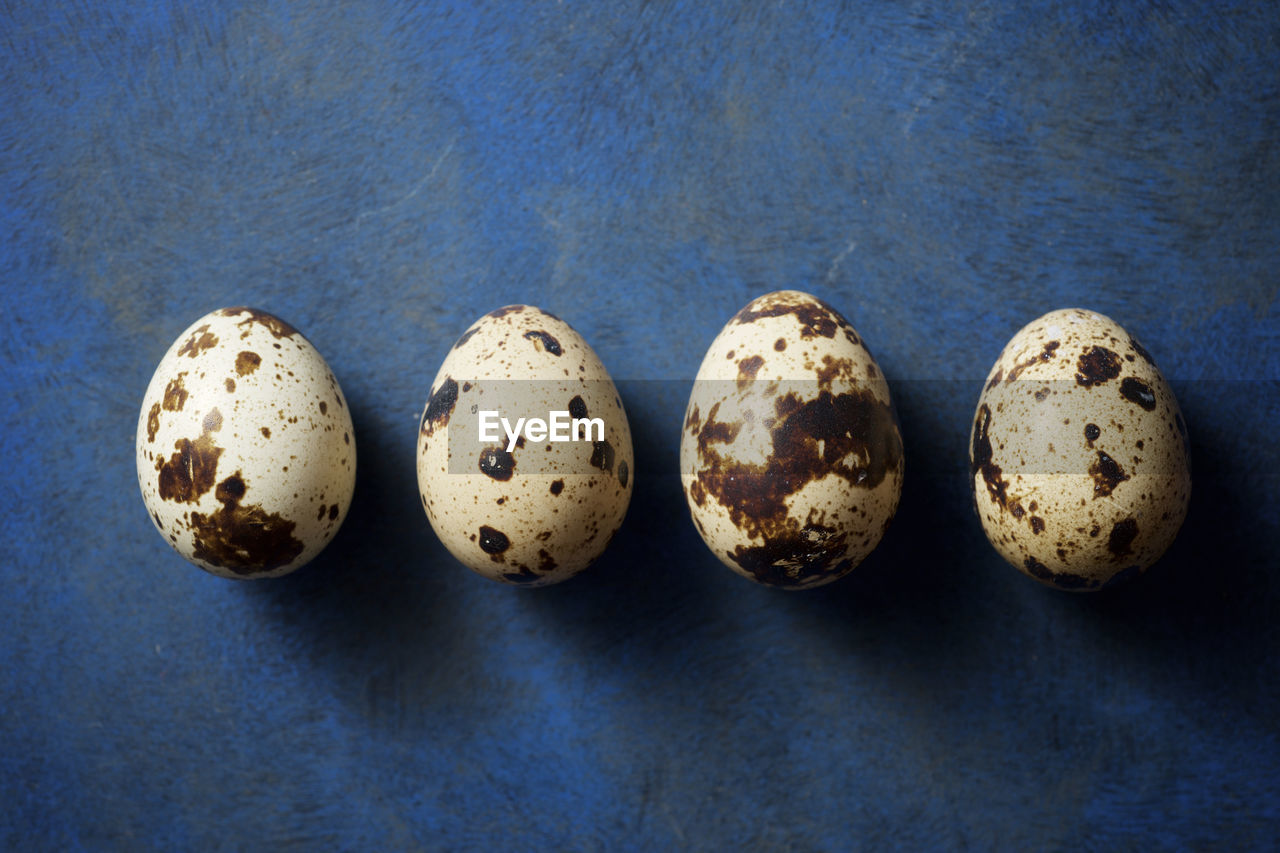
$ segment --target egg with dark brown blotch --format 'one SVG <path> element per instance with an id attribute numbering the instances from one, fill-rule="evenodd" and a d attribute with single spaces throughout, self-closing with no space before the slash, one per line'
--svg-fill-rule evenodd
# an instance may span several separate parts
<path id="1" fill-rule="evenodd" d="M 830 305 L 799 291 L 779 291 L 756 298 L 733 317 L 712 342 L 698 371 L 685 416 L 680 449 L 682 485 L 694 525 L 715 556 L 733 571 L 759 583 L 790 589 L 814 588 L 838 579 L 858 565 L 879 544 L 899 505 L 904 473 L 902 442 L 886 379 L 854 327 Z"/>
<path id="2" fill-rule="evenodd" d="M 339 529 L 350 506 L 357 468 L 353 425 L 340 387 L 322 356 L 298 330 L 272 314 L 251 308 L 235 307 L 217 310 L 196 321 L 171 346 L 158 365 L 145 394 L 136 434 L 136 459 L 139 484 L 150 518 L 165 540 L 188 561 L 218 576 L 241 579 L 280 576 L 300 567 L 318 555 Z"/>
<path id="3" fill-rule="evenodd" d="M 1187 514 L 1191 488 L 1188 431 L 1173 393 L 1150 353 L 1113 319 L 1080 308 L 1053 311 L 1026 325 L 1009 341 L 991 371 L 981 393 L 970 436 L 971 481 L 976 511 L 989 541 L 1005 559 L 1027 575 L 1056 588 L 1073 591 L 1093 591 L 1143 573 L 1171 546 Z"/>
<path id="4" fill-rule="evenodd" d="M 435 532 L 452 555 L 473 571 L 500 582 L 536 588 L 564 581 L 584 569 L 602 554 L 623 522 L 634 486 L 635 468 L 630 429 L 620 395 L 600 359 L 578 332 L 558 317 L 529 305 L 511 305 L 482 316 L 454 344 L 436 375 L 418 427 L 417 472 L 422 505 Z"/>

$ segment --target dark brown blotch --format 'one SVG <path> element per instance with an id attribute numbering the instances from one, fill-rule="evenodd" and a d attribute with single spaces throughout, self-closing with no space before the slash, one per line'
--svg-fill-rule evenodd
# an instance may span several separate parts
<path id="1" fill-rule="evenodd" d="M 712 407 L 708 414 L 705 422 L 698 431 L 697 442 L 699 458 L 706 460 L 711 444 L 730 444 L 734 442 L 741 428 L 741 422 L 719 422 L 715 420 L 720 405 L 717 401 Z"/>
<path id="2" fill-rule="evenodd" d="M 493 527 L 482 525 L 479 529 L 479 546 L 485 553 L 489 554 L 492 561 L 497 562 L 504 562 L 503 553 L 510 547 L 510 541 L 506 535 Z"/>
<path id="3" fill-rule="evenodd" d="M 1054 572 L 1035 558 L 1028 556 L 1024 561 L 1024 567 L 1030 575 L 1064 590 L 1076 590 L 1088 588 L 1098 584 L 1087 578 L 1064 572 Z"/>
<path id="4" fill-rule="evenodd" d="M 240 472 L 219 483 L 215 495 L 224 506 L 212 514 L 191 513 L 190 527 L 194 540 L 194 557 L 210 564 L 244 575 L 274 570 L 292 563 L 304 550 L 303 543 L 293 536 L 295 523 L 255 505 L 241 506 L 241 501 L 248 490 Z"/>
<path id="5" fill-rule="evenodd" d="M 818 524 L 808 524 L 802 527 L 793 521 L 792 527 L 767 538 L 764 544 L 756 546 L 736 546 L 734 551 L 726 553 L 729 558 L 758 582 L 774 586 L 795 587 L 807 586 L 827 577 L 837 577 L 852 569 L 852 559 L 844 558 L 847 534 Z"/>
<path id="6" fill-rule="evenodd" d="M 433 435 L 436 429 L 447 426 L 451 414 L 458 398 L 458 383 L 449 376 L 444 381 L 436 391 L 430 395 L 427 406 L 423 414 L 420 432 L 428 436 Z"/>
<path id="7" fill-rule="evenodd" d="M 513 455 L 501 447 L 487 447 L 480 452 L 478 468 L 481 472 L 495 480 L 508 481 L 512 478 L 515 465 L 515 461 Z"/>
<path id="8" fill-rule="evenodd" d="M 604 471 L 612 473 L 615 460 L 615 451 L 608 440 L 598 440 L 593 442 L 593 451 L 589 461 L 592 466 Z"/>
<path id="9" fill-rule="evenodd" d="M 1092 346 L 1079 357 L 1077 364 L 1076 382 L 1080 385 L 1086 387 L 1102 384 L 1118 376 L 1121 370 L 1122 362 L 1119 356 L 1114 352 L 1104 347 L 1098 346 Z"/>
<path id="10" fill-rule="evenodd" d="M 738 372 L 736 383 L 739 389 L 746 387 L 749 383 L 755 379 L 760 368 L 764 363 L 763 357 L 759 355 L 755 355 L 740 360 L 738 363 Z"/>
<path id="11" fill-rule="evenodd" d="M 162 499 L 185 503 L 195 502 L 215 485 L 218 460 L 224 449 L 213 444 L 211 433 L 220 429 L 222 421 L 221 415 L 215 407 L 204 420 L 202 435 L 194 441 L 184 438 L 175 442 L 175 451 L 170 458 L 159 465 L 158 492 Z"/>
<path id="12" fill-rule="evenodd" d="M 1138 405 L 1146 411 L 1153 411 L 1156 407 L 1156 398 L 1150 386 L 1143 381 L 1134 377 L 1126 377 L 1122 382 L 1120 388 L 1121 395 L 1127 400 Z"/>
<path id="13" fill-rule="evenodd" d="M 620 484 L 623 488 L 627 487 L 629 480 L 629 467 L 626 461 L 625 460 L 618 462 L 617 475 Z"/>
<path id="14" fill-rule="evenodd" d="M 251 351 L 241 351 L 236 358 L 235 367 L 238 375 L 243 376 L 248 375 L 257 370 L 261 363 L 261 358 L 259 354 Z"/>
<path id="15" fill-rule="evenodd" d="M 279 318 L 262 310 L 241 306 L 224 309 L 221 313 L 225 316 L 234 317 L 243 314 L 248 315 L 236 325 L 243 326 L 257 324 L 268 330 L 274 338 L 279 339 L 287 338 L 298 334 L 297 329 Z M 246 333 L 242 333 L 243 338 Z"/>
<path id="16" fill-rule="evenodd" d="M 1129 342 L 1131 347 L 1136 354 L 1154 367 L 1156 366 L 1154 359 L 1146 349 L 1134 338 L 1130 335 Z"/>
<path id="17" fill-rule="evenodd" d="M 1027 556 L 1024 561 L 1024 568 L 1033 576 L 1040 579 L 1048 581 L 1052 580 L 1054 573 L 1046 566 L 1034 557 Z"/>
<path id="18" fill-rule="evenodd" d="M 837 328 L 850 326 L 835 309 L 821 300 L 798 300 L 782 299 L 754 309 L 749 305 L 738 312 L 730 322 L 740 324 L 749 324 L 758 319 L 791 315 L 795 316 L 801 326 L 800 337 L 807 340 L 815 337 L 834 338 Z"/>
<path id="19" fill-rule="evenodd" d="M 1090 467 L 1088 471 L 1094 481 L 1094 499 L 1109 496 L 1120 483 L 1126 481 L 1129 477 L 1118 463 L 1103 451 L 1097 451 L 1098 459 Z"/>
<path id="20" fill-rule="evenodd" d="M 1113 561 L 1120 562 L 1127 556 L 1131 554 L 1131 546 L 1138 533 L 1138 527 L 1135 519 L 1131 517 L 1115 523 L 1108 537 L 1108 550 L 1113 556 Z"/>
<path id="21" fill-rule="evenodd" d="M 476 333 L 479 329 L 476 327 L 465 332 L 456 340 L 451 349 L 456 350 L 460 348 L 468 342 Z"/>
<path id="22" fill-rule="evenodd" d="M 838 378 L 853 382 L 853 361 L 846 358 L 834 358 L 830 355 L 824 355 L 822 360 L 823 364 L 816 372 L 818 383 L 820 389 L 831 390 L 833 381 Z"/>
<path id="23" fill-rule="evenodd" d="M 685 430 L 697 434 L 701 425 L 701 414 L 698 406 L 695 404 L 687 414 L 685 422 Z"/>
<path id="24" fill-rule="evenodd" d="M 149 443 L 154 442 L 156 434 L 160 426 L 160 419 L 161 403 L 155 403 L 151 408 L 148 415 L 147 424 L 147 434 Z"/>
<path id="25" fill-rule="evenodd" d="M 550 493 L 555 496 L 561 495 L 565 485 L 563 480 L 558 479 L 552 482 L 550 488 Z"/>
<path id="26" fill-rule="evenodd" d="M 241 471 L 237 472 L 219 483 L 215 491 L 215 498 L 224 503 L 228 501 L 237 502 L 243 498 L 246 492 L 246 486 Z"/>
<path id="27" fill-rule="evenodd" d="M 544 331 L 538 330 L 532 330 L 525 333 L 523 337 L 534 342 L 535 347 L 555 356 L 560 356 L 563 352 L 559 341 L 554 337 Z"/>
<path id="28" fill-rule="evenodd" d="M 1093 442 L 1100 437 L 1100 429 L 1096 424 L 1090 423 L 1085 426 L 1084 433 L 1087 445 L 1091 448 L 1093 447 Z"/>
<path id="29" fill-rule="evenodd" d="M 775 399 L 776 423 L 770 430 L 772 447 L 765 465 L 744 464 L 721 456 L 709 441 L 704 440 L 715 422 L 709 419 L 699 440 L 702 466 L 696 481 L 728 511 L 731 522 L 751 538 L 764 537 L 763 547 L 775 565 L 777 553 L 798 544 L 799 530 L 794 519 L 789 519 L 785 500 L 808 483 L 833 474 L 860 488 L 874 489 L 892 471 L 901 471 L 902 443 L 891 410 L 866 390 L 855 390 L 838 396 L 822 390 L 817 398 L 803 402 L 794 392 Z M 766 552 L 747 551 L 730 557 L 757 560 L 743 554 Z M 862 460 L 862 464 L 849 464 L 849 459 Z"/>
<path id="30" fill-rule="evenodd" d="M 1054 339 L 1044 344 L 1040 353 L 1033 356 L 1026 361 L 1018 364 L 1013 367 L 1005 379 L 1006 382 L 1013 382 L 1026 369 L 1034 365 L 1051 361 L 1061 343 Z"/>
<path id="31" fill-rule="evenodd" d="M 778 338 L 774 344 L 774 350 L 780 352 L 785 351 L 787 344 L 786 340 L 783 338 Z"/>
<path id="32" fill-rule="evenodd" d="M 185 355 L 193 359 L 203 352 L 213 347 L 218 343 L 218 339 L 209 330 L 210 326 L 206 324 L 197 328 L 178 351 L 176 355 L 181 356 Z"/>
<path id="33" fill-rule="evenodd" d="M 984 403 L 979 408 L 974 424 L 971 454 L 971 479 L 980 473 L 992 501 L 1004 509 L 1008 509 L 1007 484 L 1003 479 L 1001 467 L 993 462 L 993 450 L 989 435 L 992 414 L 988 405 Z M 976 480 L 973 480 L 975 492 L 976 498 Z"/>
<path id="34" fill-rule="evenodd" d="M 162 408 L 167 411 L 177 412 L 181 411 L 188 397 L 188 393 L 184 386 L 184 378 L 187 372 L 181 372 L 172 380 L 166 386 L 162 400 Z"/>
<path id="35" fill-rule="evenodd" d="M 583 419 L 588 417 L 588 410 L 581 396 L 574 396 L 569 403 L 568 410 L 571 417 L 577 419 Z"/>

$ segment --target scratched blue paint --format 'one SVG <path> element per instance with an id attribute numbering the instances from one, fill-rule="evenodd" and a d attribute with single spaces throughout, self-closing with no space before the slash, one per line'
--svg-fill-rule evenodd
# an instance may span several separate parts
<path id="1" fill-rule="evenodd" d="M 1280 660 L 1274 424 L 1280 416 L 1276 269 L 1280 269 L 1280 20 L 1267 4 L 1232 3 L 550 4 L 235 2 L 204 8 L 114 2 L 26 4 L 0 12 L 0 387 L 3 410 L 0 540 L 0 847 L 13 848 L 641 849 L 1035 847 L 1268 849 L 1280 833 Z M 676 477 L 678 425 L 693 372 L 720 325 L 754 295 L 783 286 L 813 290 L 850 316 L 890 376 L 908 453 L 903 507 L 880 549 L 847 581 L 799 596 L 754 587 L 722 569 L 691 529 Z M 981 379 L 1012 332 L 1043 311 L 1071 304 L 1107 312 L 1140 337 L 1174 383 L 1193 437 L 1195 490 L 1189 522 L 1167 559 L 1132 587 L 1090 599 L 1055 594 L 1005 567 L 979 533 L 964 480 L 967 430 Z M 637 443 L 636 495 L 626 524 L 603 561 L 567 585 L 534 593 L 500 588 L 458 567 L 433 537 L 416 500 L 413 430 L 432 376 L 454 338 L 481 313 L 514 300 L 536 303 L 576 325 L 619 381 Z M 142 393 L 161 353 L 194 317 L 233 302 L 268 307 L 305 331 L 343 382 L 359 437 L 359 485 L 346 526 L 317 563 L 278 582 L 232 585 L 185 566 L 153 532 L 137 495 L 131 444 Z"/>

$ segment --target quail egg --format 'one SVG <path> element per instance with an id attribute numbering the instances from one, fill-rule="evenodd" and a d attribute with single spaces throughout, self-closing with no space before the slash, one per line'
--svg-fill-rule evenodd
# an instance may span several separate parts
<path id="1" fill-rule="evenodd" d="M 336 534 L 349 508 L 355 483 L 356 451 L 352 423 L 341 389 L 322 356 L 300 332 L 279 318 L 254 308 L 233 307 L 211 312 L 182 333 L 162 358 L 145 393 L 136 434 L 137 476 L 147 510 L 160 535 L 184 558 L 213 574 L 231 578 L 259 578 L 287 574 L 313 559 Z"/>
<path id="2" fill-rule="evenodd" d="M 858 333 L 838 311 L 812 295 L 796 291 L 778 291 L 753 300 L 733 317 L 710 345 L 697 374 L 685 416 L 680 449 L 682 483 L 693 523 L 711 552 L 734 572 L 760 583 L 790 589 L 812 588 L 835 580 L 852 570 L 877 546 L 894 516 L 901 494 L 904 470 L 902 441 L 885 377 Z"/>
<path id="3" fill-rule="evenodd" d="M 460 562 L 488 579 L 535 588 L 564 581 L 588 566 L 601 555 L 622 523 L 634 488 L 635 466 L 629 424 L 618 390 L 595 352 L 571 326 L 553 314 L 528 305 L 511 305 L 482 316 L 453 345 L 437 374 L 418 426 L 417 469 L 422 506 L 441 542 Z"/>
<path id="4" fill-rule="evenodd" d="M 971 482 L 977 513 L 989 541 L 1005 560 L 1041 582 L 1064 590 L 1092 591 L 1144 572 L 1170 547 L 1187 514 L 1191 485 L 1187 429 L 1173 393 L 1150 353 L 1113 319 L 1084 309 L 1052 311 L 1026 325 L 1010 340 L 991 370 L 978 402 L 970 437 Z"/>

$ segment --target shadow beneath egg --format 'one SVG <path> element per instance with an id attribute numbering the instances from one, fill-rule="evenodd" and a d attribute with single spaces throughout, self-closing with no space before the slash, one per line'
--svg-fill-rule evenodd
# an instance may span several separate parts
<path id="1" fill-rule="evenodd" d="M 905 467 L 902 496 L 893 521 L 877 548 L 846 577 L 822 588 L 788 595 L 786 603 L 813 621 L 823 637 L 843 638 L 853 652 L 870 644 L 890 646 L 902 657 L 936 662 L 944 658 L 956 665 L 973 654 L 969 621 L 981 617 L 984 607 L 981 589 L 987 578 L 976 570 L 972 557 L 989 548 L 974 514 L 967 479 L 967 402 L 955 397 L 958 382 L 917 380 L 890 384 L 903 438 Z"/>
<path id="2" fill-rule="evenodd" d="M 1188 517 L 1169 551 L 1141 577 L 1096 593 L 1068 594 L 1042 586 L 1022 594 L 1023 606 L 1040 625 L 1052 626 L 1053 640 L 1065 649 L 1063 657 L 1121 682 L 1140 673 L 1141 695 L 1158 697 L 1160 703 L 1213 729 L 1244 724 L 1242 719 L 1228 724 L 1220 709 L 1228 707 L 1270 725 L 1280 702 L 1275 686 L 1275 651 L 1280 645 L 1280 604 L 1276 595 L 1276 558 L 1271 546 L 1277 538 L 1277 520 L 1267 515 L 1279 479 L 1274 451 L 1251 452 L 1250 412 L 1255 403 L 1247 383 L 1218 383 L 1213 388 L 1206 382 L 1175 389 L 1191 431 L 1192 489 Z"/>
<path id="3" fill-rule="evenodd" d="M 901 422 L 907 463 L 902 499 L 893 524 L 876 550 L 847 577 L 827 587 L 782 598 L 782 604 L 803 616 L 796 623 L 811 631 L 810 642 L 843 641 L 861 661 L 880 660 L 898 683 L 923 700 L 962 696 L 1014 669 L 1027 679 L 1001 688 L 1035 705 L 1039 690 L 1065 690 L 1055 667 L 1070 666 L 1123 678 L 1131 669 L 1152 674 L 1148 687 L 1174 706 L 1199 709 L 1214 698 L 1267 716 L 1277 705 L 1272 675 L 1280 620 L 1275 591 L 1277 521 L 1265 513 L 1280 478 L 1274 457 L 1247 452 L 1251 437 L 1237 425 L 1248 422 L 1251 393 L 1241 382 L 1227 389 L 1178 391 L 1192 434 L 1193 489 L 1188 519 L 1170 551 L 1146 574 L 1126 584 L 1092 594 L 1071 594 L 1044 586 L 1005 563 L 987 541 L 971 506 L 966 445 L 971 410 L 956 382 L 911 381 L 892 387 Z"/>
<path id="4" fill-rule="evenodd" d="M 503 657 L 514 645 L 524 654 L 559 657 L 563 652 L 587 666 L 610 665 L 614 649 L 625 646 L 634 667 L 665 673 L 675 670 L 700 631 L 716 623 L 723 599 L 714 588 L 729 573 L 690 562 L 693 553 L 713 561 L 690 522 L 678 475 L 678 426 L 659 422 L 672 382 L 655 384 L 639 395 L 621 386 L 632 429 L 635 458 L 634 492 L 626 520 L 598 562 L 564 583 L 538 589 L 500 584 L 468 571 L 440 544 L 422 508 L 417 485 L 413 427 L 379 421 L 357 400 L 349 399 L 359 443 L 358 475 L 351 510 L 333 541 L 310 565 L 280 579 L 243 584 L 244 593 L 278 629 L 299 633 L 309 663 L 328 678 L 333 695 L 353 713 L 387 729 L 419 734 L 444 720 L 469 728 L 508 710 L 522 689 Z"/>
<path id="5" fill-rule="evenodd" d="M 358 398 L 348 397 L 358 444 L 357 480 L 350 510 L 335 538 L 313 562 L 282 578 L 243 584 L 244 596 L 257 605 L 276 630 L 300 635 L 302 654 L 314 669 L 327 675 L 334 697 L 374 723 L 382 717 L 398 726 L 411 725 L 413 712 L 437 700 L 437 669 L 441 660 L 464 661 L 469 649 L 457 640 L 459 631 L 457 596 L 448 586 L 459 577 L 458 567 L 433 534 L 418 497 L 412 424 L 379 422 Z"/>
<path id="6" fill-rule="evenodd" d="M 604 653 L 625 644 L 629 655 L 640 665 L 674 672 L 701 630 L 724 615 L 725 596 L 719 592 L 722 569 L 706 549 L 690 520 L 679 474 L 679 442 L 685 404 L 692 382 L 618 381 L 618 388 L 628 415 L 635 457 L 633 494 L 624 522 L 604 554 L 591 566 L 564 583 L 525 592 L 518 604 L 552 623 L 557 634 L 586 654 Z"/>
<path id="7" fill-rule="evenodd" d="M 505 670 L 502 642 L 527 645 L 527 653 L 566 656 L 592 680 L 614 677 L 657 715 L 716 694 L 737 695 L 754 654 L 760 636 L 780 638 L 776 654 L 794 654 L 817 645 L 847 654 L 862 677 L 875 677 L 923 703 L 945 701 L 957 706 L 1020 666 L 1030 681 L 1005 683 L 1004 690 L 1031 701 L 1066 660 L 1118 673 L 1133 662 L 1164 680 L 1164 696 L 1176 702 L 1190 682 L 1195 690 L 1265 708 L 1272 702 L 1259 672 L 1270 667 L 1278 621 L 1273 581 L 1275 522 L 1263 517 L 1276 477 L 1268 467 L 1251 467 L 1231 429 L 1233 407 L 1189 395 L 1183 409 L 1193 428 L 1193 491 L 1189 519 L 1168 555 L 1141 579 L 1097 594 L 1070 594 L 1044 587 L 1006 564 L 988 544 L 974 512 L 968 481 L 967 440 L 972 410 L 968 383 L 912 381 L 892 385 L 904 440 L 906 473 L 900 509 L 881 544 L 851 575 L 826 587 L 793 593 L 759 586 L 730 572 L 708 551 L 690 520 L 679 477 L 678 440 L 688 383 L 618 383 L 631 423 L 636 462 L 634 491 L 627 518 L 598 563 L 563 584 L 535 589 L 500 586 L 464 570 L 439 543 L 420 507 L 411 425 L 380 420 L 357 400 L 350 401 L 360 446 L 356 494 L 344 526 L 316 562 L 285 578 L 239 585 L 269 623 L 300 636 L 308 659 L 344 707 L 375 724 L 416 734 L 445 718 L 470 726 L 494 699 L 459 702 L 474 686 L 475 673 Z M 500 642 L 481 633 L 493 619 L 524 619 Z M 504 694 L 517 688 L 497 680 L 484 688 Z"/>
<path id="8" fill-rule="evenodd" d="M 1251 439 L 1238 425 L 1247 422 L 1252 399 L 1247 383 L 1220 383 L 1215 394 L 1197 384 L 1177 391 L 1191 431 L 1192 489 L 1188 516 L 1170 550 L 1142 576 L 1127 584 L 1084 598 L 1077 605 L 1095 625 L 1168 667 L 1171 661 L 1182 674 L 1208 679 L 1215 690 L 1229 685 L 1237 697 L 1252 702 L 1262 681 L 1257 674 L 1274 659 L 1280 613 L 1275 593 L 1277 559 L 1273 547 L 1280 524 L 1268 511 L 1280 479 L 1272 458 L 1247 450 Z"/>
<path id="9" fill-rule="evenodd" d="M 708 549 L 692 524 L 679 476 L 679 436 L 688 389 L 658 397 L 648 383 L 621 388 L 631 420 L 638 472 L 656 472 L 638 478 L 628 516 L 613 543 L 599 562 L 569 582 L 533 592 L 526 605 L 553 620 L 557 631 L 589 652 L 604 652 L 624 645 L 630 658 L 665 671 L 671 677 L 701 668 L 696 662 L 742 651 L 786 622 L 793 637 L 787 645 L 842 645 L 853 655 L 870 645 L 892 648 L 894 658 L 925 660 L 962 669 L 961 661 L 974 655 L 966 622 L 983 614 L 982 580 L 965 571 L 964 554 L 991 552 L 973 512 L 966 479 L 967 403 L 950 400 L 955 382 L 913 382 L 893 391 L 901 420 L 907 463 L 902 500 L 893 524 L 876 550 L 846 578 L 815 590 L 787 591 L 756 584 L 727 569 Z M 703 685 L 690 683 L 686 689 L 697 693 Z M 922 680 L 918 688 L 926 693 L 930 686 Z"/>

